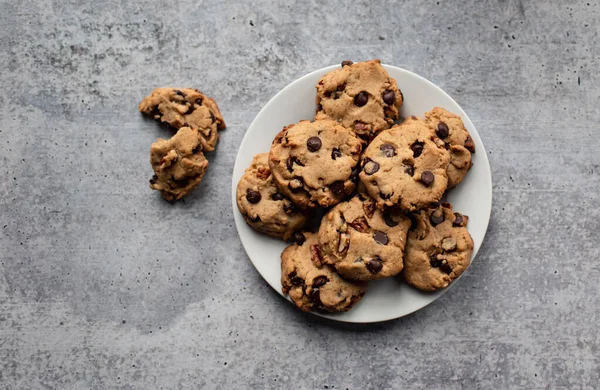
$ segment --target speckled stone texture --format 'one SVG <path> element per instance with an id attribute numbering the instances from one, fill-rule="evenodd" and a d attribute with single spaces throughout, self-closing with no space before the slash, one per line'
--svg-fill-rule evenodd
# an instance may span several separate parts
<path id="1" fill-rule="evenodd" d="M 217 1 L 144 2 L 140 1 L 1 1 L 0 21 L 0 389 L 311 388 L 348 389 L 387 388 L 596 388 L 600 380 L 599 322 L 600 318 L 600 152 L 599 1 L 466 1 L 370 2 L 252 0 L 239 5 Z M 427 308 L 400 320 L 368 326 L 341 325 L 299 312 L 264 283 L 247 258 L 233 226 L 230 182 L 233 163 L 244 132 L 263 105 L 279 90 L 305 73 L 346 59 L 361 60 L 375 58 L 422 74 L 449 92 L 470 115 L 488 150 L 494 184 L 494 205 L 487 237 L 473 266 L 450 292 Z M 217 100 L 228 125 L 215 152 L 208 155 L 211 165 L 200 187 L 184 201 L 171 205 L 148 188 L 150 143 L 170 132 L 137 112 L 137 103 L 156 86 L 196 86 Z"/>

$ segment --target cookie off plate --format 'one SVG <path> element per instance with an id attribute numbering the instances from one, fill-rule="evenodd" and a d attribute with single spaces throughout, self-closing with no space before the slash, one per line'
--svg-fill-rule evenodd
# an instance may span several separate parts
<path id="1" fill-rule="evenodd" d="M 291 83 L 272 98 L 258 114 L 248 129 L 239 149 L 233 172 L 232 183 L 232 201 L 234 218 L 241 241 L 251 261 L 260 274 L 281 295 L 281 252 L 290 244 L 256 232 L 246 224 L 236 205 L 236 191 L 237 183 L 256 154 L 269 151 L 273 138 L 284 126 L 315 117 L 315 85 L 323 75 L 339 67 L 334 65 L 313 72 Z M 400 110 L 400 117 L 416 116 L 423 117 L 424 113 L 438 106 L 460 115 L 475 144 L 476 153 L 472 155 L 473 165 L 464 181 L 448 193 L 447 201 L 452 204 L 454 211 L 469 215 L 468 230 L 474 241 L 473 263 L 485 236 L 490 216 L 492 201 L 492 185 L 490 168 L 485 149 L 477 130 L 461 107 L 443 90 L 428 80 L 409 71 L 393 66 L 383 65 L 391 77 L 395 79 L 404 96 L 404 102 Z M 369 289 L 363 299 L 349 312 L 332 314 L 312 312 L 317 315 L 343 322 L 364 323 L 384 321 L 399 318 L 418 310 L 433 302 L 460 280 L 455 280 L 448 288 L 432 293 L 424 293 L 395 278 L 369 282 Z"/>

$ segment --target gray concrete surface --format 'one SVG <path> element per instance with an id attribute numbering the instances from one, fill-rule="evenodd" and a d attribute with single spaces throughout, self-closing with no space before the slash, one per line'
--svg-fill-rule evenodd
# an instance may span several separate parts
<path id="1" fill-rule="evenodd" d="M 472 1 L 352 2 L 253 0 L 242 4 L 214 1 L 24 1 L 0 0 L 0 389 L 327 388 L 331 389 L 402 388 L 595 388 L 599 387 L 600 204 L 599 45 L 600 5 L 597 1 Z M 488 234 L 476 262 L 459 284 L 437 302 L 407 318 L 369 326 L 341 325 L 300 313 L 271 290 L 252 267 L 236 235 L 230 203 L 230 177 L 237 149 L 252 118 L 277 91 L 306 72 L 347 59 L 360 60 L 374 58 L 418 72 L 446 89 L 471 116 L 488 150 L 494 181 L 494 205 Z M 155 86 L 197 86 L 218 100 L 228 124 L 201 187 L 183 203 L 168 204 L 146 186 L 151 173 L 147 159 L 149 143 L 169 132 L 136 113 L 137 102 Z"/>

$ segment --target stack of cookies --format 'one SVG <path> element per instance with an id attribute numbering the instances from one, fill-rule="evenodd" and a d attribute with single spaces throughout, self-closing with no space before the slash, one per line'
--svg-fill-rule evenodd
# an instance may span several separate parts
<path id="1" fill-rule="evenodd" d="M 150 162 L 155 173 L 150 182 L 150 187 L 161 192 L 162 196 L 168 201 L 177 200 L 189 194 L 200 182 L 206 171 L 208 163 L 203 152 L 209 152 L 214 150 L 218 140 L 218 130 L 224 130 L 226 126 L 216 102 L 196 89 L 182 88 L 157 88 L 139 104 L 139 111 L 167 125 L 178 132 L 169 140 L 159 139 L 151 145 L 150 156 Z"/>
<path id="2" fill-rule="evenodd" d="M 368 281 L 397 276 L 420 290 L 431 291 L 445 288 L 468 267 L 473 249 L 473 242 L 466 228 L 468 217 L 454 212 L 450 203 L 440 203 L 445 193 L 463 180 L 470 168 L 474 144 L 460 117 L 438 107 L 424 114 L 424 118 L 410 117 L 399 123 L 399 110 L 405 97 L 377 59 L 359 63 L 344 61 L 341 67 L 323 76 L 316 86 L 316 114 L 313 121 L 305 120 L 282 129 L 273 141 L 269 152 L 257 155 L 238 183 L 236 197 L 239 210 L 252 229 L 293 243 L 281 255 L 282 289 L 302 311 L 316 310 L 335 312 L 350 310 L 366 293 Z"/>

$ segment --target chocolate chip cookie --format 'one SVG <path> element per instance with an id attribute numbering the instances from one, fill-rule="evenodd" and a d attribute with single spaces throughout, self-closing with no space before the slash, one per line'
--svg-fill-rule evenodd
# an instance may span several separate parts
<path id="1" fill-rule="evenodd" d="M 295 232 L 299 231 L 304 225 L 306 221 L 305 215 L 286 197 L 280 192 L 274 181 L 268 165 L 268 153 L 262 153 L 255 156 L 250 166 L 245 172 L 238 184 L 236 193 L 237 205 L 245 220 L 251 227 L 260 232 L 287 240 L 293 237 Z"/>
<path id="2" fill-rule="evenodd" d="M 427 291 L 433 291 L 447 287 L 452 281 L 462 274 L 465 269 L 469 266 L 474 246 L 473 240 L 465 227 L 468 221 L 468 217 L 458 213 L 454 213 L 450 204 L 444 203 L 439 207 L 427 210 L 423 210 L 414 215 L 416 227 L 409 233 L 404 260 L 404 277 L 408 283 L 419 289 Z"/>
<path id="3" fill-rule="evenodd" d="M 359 176 L 371 197 L 375 199 L 379 208 L 398 205 L 403 209 L 412 211 L 426 207 L 432 203 L 439 201 L 447 187 L 448 181 L 446 171 L 450 158 L 448 151 L 444 148 L 444 144 L 424 121 L 416 117 L 409 117 L 401 124 L 380 133 L 369 145 L 363 154 L 361 164 L 362 169 Z"/>
<path id="4" fill-rule="evenodd" d="M 304 120 L 296 124 L 285 127 L 275 138 L 272 144 L 269 156 L 269 164 L 273 177 L 281 192 L 302 208 L 312 208 L 317 206 L 328 207 L 338 203 L 353 191 L 355 187 L 356 170 L 362 148 L 362 142 L 354 133 L 333 121 L 327 120 L 320 120 L 312 122 Z"/>
<path id="5" fill-rule="evenodd" d="M 150 182 L 150 188 L 160 191 L 165 200 L 177 200 L 189 194 L 200 182 L 208 166 L 208 162 L 201 151 L 202 147 L 196 131 L 188 127 L 182 127 L 170 140 L 159 139 L 151 145 L 150 154 L 150 162 L 155 173 Z"/>
<path id="6" fill-rule="evenodd" d="M 157 88 L 139 104 L 139 111 L 147 115 L 152 116 L 155 120 L 164 122 L 176 129 L 183 127 L 189 127 L 196 131 L 201 140 L 203 151 L 213 151 L 218 140 L 218 130 L 223 130 L 226 126 L 218 107 L 214 100 L 206 96 L 196 89 L 182 88 Z"/>
<path id="7" fill-rule="evenodd" d="M 444 142 L 446 148 L 450 154 L 450 162 L 447 169 L 448 181 L 448 188 L 452 188 L 463 181 L 472 164 L 471 159 L 471 153 L 475 153 L 475 148 L 474 143 L 469 133 L 466 129 L 460 117 L 440 107 L 436 107 L 425 114 L 425 121 L 435 132 L 438 137 Z"/>
<path id="8" fill-rule="evenodd" d="M 398 117 L 398 110 L 403 102 L 403 95 L 397 87 L 396 82 L 381 65 L 379 60 L 372 60 L 353 64 L 351 61 L 344 61 L 341 68 L 328 73 L 321 78 L 316 86 L 317 92 L 316 103 L 318 108 L 314 119 L 332 119 L 353 130 L 360 136 L 366 139 L 372 138 L 378 131 L 389 128 Z"/>
<path id="9" fill-rule="evenodd" d="M 375 201 L 367 197 L 357 195 L 350 200 L 336 205 L 323 219 L 319 232 L 319 240 L 323 261 L 328 264 L 332 264 L 341 275 L 347 278 L 355 280 L 371 280 L 380 279 L 396 275 L 403 269 L 403 255 L 407 234 L 411 224 L 410 219 L 397 210 L 390 210 L 382 211 L 376 208 Z"/>
<path id="10" fill-rule="evenodd" d="M 301 245 L 294 244 L 286 248 L 281 255 L 282 261 L 281 265 L 282 275 L 281 279 L 283 294 L 288 294 L 297 307 L 303 311 L 308 311 L 316 309 L 328 312 L 341 312 L 350 310 L 363 296 L 367 289 L 367 283 L 348 281 L 343 278 L 327 265 L 323 265 L 319 252 L 317 234 L 307 232 L 306 239 Z"/>

